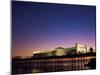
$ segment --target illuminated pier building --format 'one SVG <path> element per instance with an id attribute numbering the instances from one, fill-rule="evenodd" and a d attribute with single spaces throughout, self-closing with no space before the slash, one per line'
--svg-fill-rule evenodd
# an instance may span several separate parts
<path id="1" fill-rule="evenodd" d="M 76 43 L 74 47 L 62 48 L 64 47 L 58 47 L 53 50 L 45 50 L 37 51 L 33 52 L 33 56 L 37 56 L 41 57 L 48 56 L 61 56 L 69 54 L 73 54 L 78 53 L 76 54 L 82 53 L 86 53 L 87 51 L 87 46 L 85 45 L 83 45 Z"/>

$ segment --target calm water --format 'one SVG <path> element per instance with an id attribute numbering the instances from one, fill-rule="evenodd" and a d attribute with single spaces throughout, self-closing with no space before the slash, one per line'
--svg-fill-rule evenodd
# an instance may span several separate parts
<path id="1" fill-rule="evenodd" d="M 18 67 L 13 70 L 17 73 L 34 73 L 49 72 L 53 72 L 62 71 L 66 71 L 81 70 L 87 70 L 91 68 L 87 66 L 84 65 L 89 63 L 88 62 L 91 60 L 89 59 L 84 58 L 82 59 L 75 59 L 77 58 L 73 59 L 69 59 L 65 58 L 67 59 L 55 59 L 41 60 L 37 60 L 27 61 L 29 62 L 25 61 L 15 63 L 18 65 L 15 67 Z"/>
<path id="2" fill-rule="evenodd" d="M 62 60 L 64 61 L 60 60 L 56 60 L 55 62 L 50 61 L 42 62 L 36 62 L 33 67 L 32 70 L 33 74 L 35 72 L 50 72 L 61 71 L 65 71 L 78 70 L 84 70 L 91 69 L 87 66 L 84 65 L 87 64 L 88 64 L 89 60 L 85 60 L 87 59 L 83 60 Z"/>

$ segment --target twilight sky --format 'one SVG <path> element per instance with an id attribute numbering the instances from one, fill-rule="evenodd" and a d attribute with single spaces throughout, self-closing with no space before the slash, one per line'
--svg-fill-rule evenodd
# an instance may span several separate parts
<path id="1" fill-rule="evenodd" d="M 12 1 L 12 56 L 32 56 L 32 52 L 38 50 L 51 50 L 59 46 L 64 47 L 70 47 L 74 46 L 75 43 L 86 44 L 89 48 L 90 46 L 95 47 L 95 34 L 96 16 L 96 7 L 94 6 L 88 6 L 74 5 L 70 5 L 64 4 L 66 5 L 60 4 L 41 3 L 31 2 L 26 2 Z"/>

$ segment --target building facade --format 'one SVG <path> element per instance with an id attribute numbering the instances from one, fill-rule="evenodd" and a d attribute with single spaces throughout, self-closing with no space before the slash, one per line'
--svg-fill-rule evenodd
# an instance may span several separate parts
<path id="1" fill-rule="evenodd" d="M 64 47 L 58 47 L 53 50 L 50 50 L 38 51 L 33 52 L 33 56 L 38 56 L 42 57 L 43 55 L 43 57 L 48 56 L 60 56 L 69 55 L 82 53 L 86 53 L 87 51 L 87 46 L 85 45 L 83 45 L 76 43 L 74 47 L 62 48 Z"/>

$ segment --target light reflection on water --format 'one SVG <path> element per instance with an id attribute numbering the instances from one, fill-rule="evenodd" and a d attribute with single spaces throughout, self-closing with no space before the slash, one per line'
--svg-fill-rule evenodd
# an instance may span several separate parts
<path id="1" fill-rule="evenodd" d="M 52 72 L 61 71 L 65 71 L 78 70 L 86 70 L 91 69 L 87 66 L 84 65 L 87 64 L 88 64 L 89 60 L 83 60 L 77 61 L 79 60 L 76 60 L 72 61 L 57 61 L 56 63 L 52 62 L 48 62 L 50 61 L 43 63 L 44 62 L 39 62 L 35 63 L 33 67 L 32 68 L 32 73 L 41 72 Z"/>
<path id="2" fill-rule="evenodd" d="M 87 62 L 90 62 L 90 59 L 85 59 L 87 58 L 81 59 L 70 59 L 70 60 L 66 58 L 67 59 L 52 59 L 48 60 L 50 59 L 40 60 L 33 60 L 29 61 L 31 60 L 25 61 L 15 62 L 15 67 L 13 72 L 17 74 L 23 74 L 27 73 L 25 74 L 30 73 L 35 73 L 50 72 L 65 71 L 69 71 L 82 70 L 87 70 L 92 69 L 88 66 L 85 65 L 89 63 Z"/>

